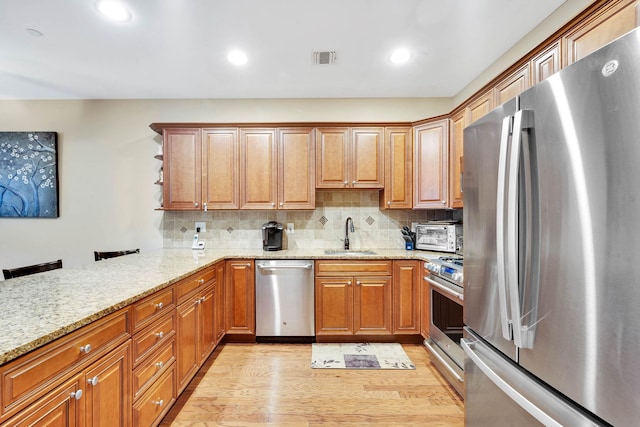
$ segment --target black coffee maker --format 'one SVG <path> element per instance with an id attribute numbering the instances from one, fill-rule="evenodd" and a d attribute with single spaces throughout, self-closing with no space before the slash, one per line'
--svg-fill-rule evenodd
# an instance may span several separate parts
<path id="1" fill-rule="evenodd" d="M 275 221 L 270 221 L 263 224 L 262 227 L 263 251 L 277 251 L 282 249 L 282 245 L 283 225 Z"/>

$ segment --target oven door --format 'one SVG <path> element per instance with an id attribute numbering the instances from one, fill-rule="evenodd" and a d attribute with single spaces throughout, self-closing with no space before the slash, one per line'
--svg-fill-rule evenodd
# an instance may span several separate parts
<path id="1" fill-rule="evenodd" d="M 464 395 L 463 373 L 464 361 L 464 352 L 460 344 L 463 334 L 463 288 L 432 275 L 423 277 L 425 281 L 429 283 L 429 291 L 431 311 L 430 315 L 429 340 L 425 341 L 425 345 L 431 354 L 434 364 L 460 394 Z"/>

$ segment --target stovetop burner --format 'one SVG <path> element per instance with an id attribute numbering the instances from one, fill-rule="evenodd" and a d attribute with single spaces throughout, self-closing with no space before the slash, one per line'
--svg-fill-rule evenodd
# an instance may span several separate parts
<path id="1" fill-rule="evenodd" d="M 438 258 L 438 259 L 445 262 L 454 264 L 458 266 L 463 267 L 463 259 L 462 257 L 448 256 L 442 256 Z"/>

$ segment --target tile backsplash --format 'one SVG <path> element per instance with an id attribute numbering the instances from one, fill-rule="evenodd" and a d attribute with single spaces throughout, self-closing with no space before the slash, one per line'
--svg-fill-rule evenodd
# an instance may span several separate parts
<path id="1" fill-rule="evenodd" d="M 305 248 L 322 249 L 340 249 L 344 246 L 345 222 L 347 217 L 352 217 L 356 231 L 349 234 L 351 249 L 390 248 L 404 248 L 404 241 L 401 236 L 400 230 L 403 225 L 410 226 L 412 222 L 447 219 L 462 219 L 462 210 L 390 210 L 380 211 L 379 206 L 379 191 L 375 190 L 325 191 L 320 189 L 316 193 L 316 210 L 262 210 L 204 211 L 188 212 L 166 211 L 163 216 L 163 239 L 165 248 L 187 248 L 191 247 L 196 221 L 206 223 L 206 232 L 199 233 L 199 240 L 206 242 L 206 247 L 220 247 L 238 249 L 262 248 L 261 224 L 273 220 L 282 223 L 287 229 L 287 224 L 293 223 L 294 233 L 285 233 L 283 237 L 283 249 Z"/>

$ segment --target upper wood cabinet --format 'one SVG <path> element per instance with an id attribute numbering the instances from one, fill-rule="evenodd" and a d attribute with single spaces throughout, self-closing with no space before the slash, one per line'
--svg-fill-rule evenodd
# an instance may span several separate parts
<path id="1" fill-rule="evenodd" d="M 530 72 L 529 63 L 527 63 L 500 81 L 495 87 L 494 94 L 495 92 L 495 100 L 494 105 L 497 106 L 501 105 L 507 101 L 520 94 L 530 87 Z"/>
<path id="2" fill-rule="evenodd" d="M 532 86 L 544 80 L 555 73 L 560 70 L 561 57 L 560 46 L 560 41 L 557 40 L 533 58 L 530 63 L 531 69 L 531 86 Z"/>
<path id="3" fill-rule="evenodd" d="M 201 153 L 202 149 L 201 136 L 201 130 L 197 128 L 172 128 L 164 130 L 163 135 L 164 169 L 163 202 L 164 209 L 173 210 L 192 210 L 201 208 L 202 180 L 202 160 Z"/>
<path id="4" fill-rule="evenodd" d="M 451 120 L 449 150 L 449 206 L 453 208 L 463 208 L 463 190 L 462 186 L 463 166 L 463 151 L 464 129 L 468 120 L 468 109 L 463 109 L 452 116 Z"/>
<path id="5" fill-rule="evenodd" d="M 384 149 L 383 145 L 384 131 L 382 127 L 345 128 L 337 127 L 335 128 L 317 128 L 316 160 L 316 188 L 382 188 L 384 184 Z"/>
<path id="6" fill-rule="evenodd" d="M 227 129 L 215 128 L 213 129 L 203 129 L 203 174 L 203 185 L 204 201 L 209 209 L 236 209 L 240 208 L 239 195 L 239 160 L 238 129 L 234 128 Z"/>
<path id="7" fill-rule="evenodd" d="M 275 129 L 240 129 L 240 209 L 276 209 L 277 175 L 277 156 L 275 136 Z"/>
<path id="8" fill-rule="evenodd" d="M 448 207 L 448 147 L 449 143 L 448 118 L 421 125 L 414 128 L 414 189 L 413 208 L 421 208 L 439 209 Z"/>
<path id="9" fill-rule="evenodd" d="M 590 17 L 582 21 L 563 37 L 563 41 L 565 57 L 563 59 L 563 66 L 569 65 L 586 56 L 601 47 L 626 33 L 636 27 L 636 1 L 622 0 L 608 1 L 604 6 Z"/>
<path id="10" fill-rule="evenodd" d="M 493 101 L 493 91 L 494 90 L 490 89 L 485 92 L 472 101 L 469 105 L 469 124 L 474 122 L 488 113 L 494 108 Z"/>
<path id="11" fill-rule="evenodd" d="M 313 128 L 279 128 L 277 132 L 278 154 L 277 194 L 278 204 L 278 209 L 315 209 L 315 132 Z"/>
<path id="12" fill-rule="evenodd" d="M 413 206 L 412 198 L 413 188 L 413 156 L 412 129 L 409 127 L 385 127 L 384 144 L 384 187 L 380 194 L 380 209 L 411 209 Z"/>

